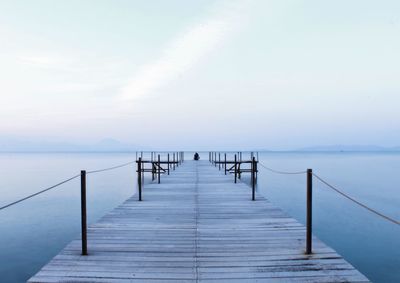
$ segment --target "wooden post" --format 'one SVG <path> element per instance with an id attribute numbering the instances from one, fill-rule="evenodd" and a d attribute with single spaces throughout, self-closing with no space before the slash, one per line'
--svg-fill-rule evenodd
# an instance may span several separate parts
<path id="1" fill-rule="evenodd" d="M 170 175 L 170 155 L 168 152 L 167 159 L 167 174 Z"/>
<path id="2" fill-rule="evenodd" d="M 306 254 L 312 254 L 312 169 L 307 169 L 307 209 L 306 224 L 307 228 L 306 233 Z"/>
<path id="3" fill-rule="evenodd" d="M 141 184 L 144 184 L 144 178 L 145 174 L 144 170 L 145 172 L 144 167 L 146 165 L 142 164 L 144 165 L 141 165 L 141 172 L 142 170 L 141 175 Z M 141 160 L 144 158 L 140 157 L 140 161 Z"/>
<path id="4" fill-rule="evenodd" d="M 235 153 L 234 160 L 234 182 L 237 183 L 237 156 Z"/>
<path id="5" fill-rule="evenodd" d="M 151 162 L 152 170 L 151 168 L 152 172 L 152 181 L 154 181 L 155 177 L 155 169 L 153 157 L 153 152 L 151 152 Z"/>
<path id="6" fill-rule="evenodd" d="M 82 169 L 81 174 L 81 230 L 82 250 L 82 255 L 88 255 L 87 248 L 87 221 L 86 200 L 86 171 Z"/>
<path id="7" fill-rule="evenodd" d="M 220 153 L 218 153 L 219 165 L 219 170 L 221 170 L 221 158 Z"/>
<path id="8" fill-rule="evenodd" d="M 173 153 L 173 170 L 175 170 L 175 153 Z"/>
<path id="9" fill-rule="evenodd" d="M 211 162 L 211 152 L 209 152 L 209 162 Z"/>
<path id="10" fill-rule="evenodd" d="M 142 170 L 142 158 L 140 157 L 137 162 L 137 166 L 138 182 L 138 189 L 139 201 L 142 201 Z"/>
<path id="11" fill-rule="evenodd" d="M 256 179 L 256 183 L 258 180 L 258 160 L 259 162 L 258 156 L 258 152 L 256 152 L 256 156 L 257 156 L 255 165 Z"/>
<path id="12" fill-rule="evenodd" d="M 216 165 L 217 158 L 217 154 L 215 151 L 214 156 L 215 154 L 214 158 L 215 162 L 214 163 L 216 168 L 217 164 Z"/>
<path id="13" fill-rule="evenodd" d="M 224 153 L 224 167 L 225 175 L 227 175 L 227 169 L 226 171 L 227 167 L 226 153 Z"/>
<path id="14" fill-rule="evenodd" d="M 154 161 L 151 161 L 151 165 L 152 169 L 151 168 L 152 174 L 152 181 L 154 181 L 155 177 L 155 170 Z"/>
<path id="15" fill-rule="evenodd" d="M 158 156 L 158 182 L 160 185 L 160 180 L 161 170 L 160 155 L 159 153 Z"/>
<path id="16" fill-rule="evenodd" d="M 251 171 L 252 187 L 252 199 L 254 202 L 255 198 L 255 165 L 256 167 L 255 162 L 256 162 L 254 156 L 252 159 L 251 167 Z"/>

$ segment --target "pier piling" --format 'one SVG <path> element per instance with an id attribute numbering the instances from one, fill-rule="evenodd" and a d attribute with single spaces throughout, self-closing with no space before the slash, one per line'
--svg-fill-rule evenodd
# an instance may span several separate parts
<path id="1" fill-rule="evenodd" d="M 312 252 L 312 169 L 307 169 L 307 206 L 306 235 L 306 254 L 311 254 Z"/>
<path id="2" fill-rule="evenodd" d="M 81 174 L 81 240 L 81 244 L 82 248 L 81 249 L 81 254 L 85 256 L 88 255 L 87 248 L 87 219 L 86 198 L 86 171 L 82 169 Z"/>

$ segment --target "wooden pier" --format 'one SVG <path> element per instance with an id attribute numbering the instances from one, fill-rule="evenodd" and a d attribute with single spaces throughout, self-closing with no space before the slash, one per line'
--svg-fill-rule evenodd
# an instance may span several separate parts
<path id="1" fill-rule="evenodd" d="M 236 185 L 230 176 L 212 166 L 206 161 L 186 161 L 168 176 L 163 174 L 162 183 L 154 182 L 143 187 L 143 200 L 139 202 L 136 195 L 129 199 L 89 227 L 87 236 L 88 256 L 81 256 L 81 239 L 74 240 L 34 276 L 28 282 L 219 282 L 369 282 L 365 277 L 333 250 L 317 239 L 313 237 L 313 254 L 305 255 L 306 228 L 301 224 L 287 215 L 259 194 L 253 202 L 251 187 L 239 181 Z"/>

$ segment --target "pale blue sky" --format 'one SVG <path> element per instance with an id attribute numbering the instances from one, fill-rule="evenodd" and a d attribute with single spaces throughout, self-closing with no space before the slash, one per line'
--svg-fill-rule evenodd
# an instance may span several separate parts
<path id="1" fill-rule="evenodd" d="M 0 90 L 0 135 L 72 142 L 92 142 L 105 138 L 114 138 L 124 142 L 164 148 L 208 148 L 219 147 L 288 149 L 314 145 L 345 144 L 374 144 L 386 146 L 400 145 L 400 111 L 400 1 L 304 1 L 296 0 L 178 1 L 64 0 L 0 1 Z"/>

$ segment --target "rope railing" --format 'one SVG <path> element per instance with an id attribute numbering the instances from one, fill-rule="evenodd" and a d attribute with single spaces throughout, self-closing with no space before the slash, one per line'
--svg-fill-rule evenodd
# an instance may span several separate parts
<path id="1" fill-rule="evenodd" d="M 138 160 L 138 153 L 136 153 L 136 160 L 110 167 L 93 170 L 89 171 L 81 170 L 80 174 L 75 175 L 56 184 L 5 205 L 0 207 L 0 210 L 2 210 L 17 204 L 53 189 L 73 180 L 80 177 L 81 193 L 81 230 L 82 251 L 82 255 L 88 255 L 87 242 L 87 229 L 86 194 L 86 176 L 89 174 L 101 173 L 102 172 L 109 171 L 124 167 L 132 164 L 137 163 L 138 167 L 137 174 L 138 172 L 138 178 L 139 200 L 143 200 L 141 198 L 142 180 L 143 182 L 142 176 L 146 170 L 141 170 L 142 163 L 146 163 L 142 160 L 143 152 L 141 152 Z M 160 161 L 160 154 L 158 154 L 158 161 L 154 161 L 156 153 L 151 151 L 151 163 L 154 168 L 155 163 L 158 167 L 158 182 L 160 182 L 160 178 L 161 170 L 166 171 L 167 171 L 169 176 L 170 165 L 173 164 L 173 169 L 179 165 L 184 161 L 184 152 L 174 152 L 172 162 L 170 159 L 170 153 L 168 153 L 168 161 Z M 166 170 L 160 167 L 162 163 L 166 163 L 168 167 Z M 176 155 L 176 161 L 175 158 L 175 153 Z"/>
<path id="2" fill-rule="evenodd" d="M 322 183 L 326 185 L 328 187 L 341 195 L 356 204 L 362 207 L 376 215 L 391 222 L 395 224 L 400 225 L 400 221 L 399 221 L 388 216 L 378 211 L 359 201 L 345 193 L 341 190 L 334 186 L 329 183 L 316 174 L 314 173 L 313 172 L 313 176 Z"/>
<path id="3" fill-rule="evenodd" d="M 87 171 L 87 174 L 91 174 L 98 173 L 102 172 L 109 171 L 124 167 L 128 166 L 128 165 L 136 163 L 136 161 L 132 161 L 119 165 L 111 167 L 100 169 L 89 171 Z"/>
<path id="4" fill-rule="evenodd" d="M 356 204 L 364 208 L 378 216 L 379 216 L 395 224 L 400 225 L 400 221 L 397 220 L 378 211 L 359 201 L 345 193 L 341 190 L 329 183 L 325 180 L 316 174 L 312 173 L 313 176 L 322 183 L 326 185 L 328 187 L 341 195 Z M 290 172 L 284 171 L 275 170 L 275 169 L 265 166 L 263 163 L 259 162 L 260 166 L 272 172 L 278 174 L 284 174 L 288 175 L 299 174 L 307 174 L 307 171 Z"/>
<path id="5" fill-rule="evenodd" d="M 32 194 L 15 201 L 1 207 L 0 206 L 0 210 L 10 207 L 24 201 L 36 196 L 53 189 L 62 185 L 79 177 L 81 175 L 79 174 L 65 180 L 58 183 L 47 188 Z"/>
<path id="6" fill-rule="evenodd" d="M 262 163 L 259 160 L 259 164 L 262 165 L 260 166 L 267 170 L 274 173 L 278 174 L 289 175 L 296 175 L 305 174 L 308 172 L 306 171 L 298 171 L 294 172 L 282 171 L 276 170 L 272 168 L 266 166 Z"/>
<path id="7" fill-rule="evenodd" d="M 312 169 L 308 169 L 305 171 L 291 172 L 276 170 L 265 165 L 259 162 L 262 168 L 269 170 L 271 172 L 278 174 L 292 175 L 295 174 L 306 174 L 307 186 L 307 190 L 306 221 L 306 254 L 312 254 L 312 205 L 313 177 L 326 186 L 355 204 L 382 218 L 383 219 L 400 226 L 400 221 L 393 218 L 381 212 L 376 210 L 354 198 L 350 196 L 344 192 L 328 182 L 313 172 Z"/>
<path id="8" fill-rule="evenodd" d="M 34 197 L 51 190 L 56 188 L 77 178 L 82 175 L 80 174 L 71 177 L 60 182 L 49 187 L 27 196 L 0 207 L 0 210 L 2 210 L 15 205 L 19 203 Z M 85 172 L 88 174 L 100 173 L 101 172 L 113 170 L 127 166 L 136 162 L 137 161 L 130 161 L 132 162 L 124 163 L 116 166 L 95 170 Z"/>

